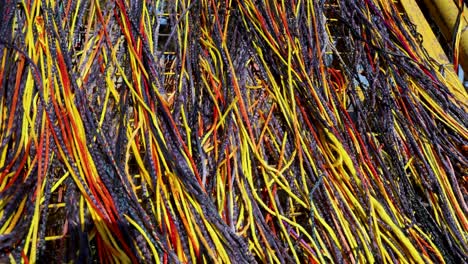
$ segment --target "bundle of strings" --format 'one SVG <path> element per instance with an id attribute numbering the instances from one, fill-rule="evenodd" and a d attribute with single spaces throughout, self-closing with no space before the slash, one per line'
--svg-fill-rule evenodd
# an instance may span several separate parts
<path id="1" fill-rule="evenodd" d="M 461 84 L 448 81 L 447 74 L 424 50 L 420 33 L 391 0 L 305 0 L 189 0 L 161 1 L 2 0 L 0 6 L 0 253 L 2 262 L 82 263 L 95 261 L 111 263 L 458 263 L 468 261 L 467 95 Z"/>

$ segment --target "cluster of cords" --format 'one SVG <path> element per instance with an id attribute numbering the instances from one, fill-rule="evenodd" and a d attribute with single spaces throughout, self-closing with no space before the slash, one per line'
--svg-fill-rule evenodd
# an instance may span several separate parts
<path id="1" fill-rule="evenodd" d="M 468 260 L 467 153 L 468 138 L 466 93 L 452 93 L 458 84 L 449 83 L 422 48 L 413 25 L 407 23 L 391 0 L 298 1 L 215 0 L 135 1 L 25 0 L 19 3 L 0 0 L 0 193 L 0 258 L 15 264 L 44 260 L 82 263 L 97 260 L 104 263 L 329 263 L 461 263 Z"/>

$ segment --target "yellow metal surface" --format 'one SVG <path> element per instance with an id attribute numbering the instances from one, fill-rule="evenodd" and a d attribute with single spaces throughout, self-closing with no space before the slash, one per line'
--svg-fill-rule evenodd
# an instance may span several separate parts
<path id="1" fill-rule="evenodd" d="M 466 91 L 453 68 L 453 66 L 450 62 L 443 49 L 415 0 L 399 0 L 406 14 L 412 23 L 416 25 L 418 32 L 423 36 L 423 47 L 434 60 L 440 65 L 445 65 L 444 70 L 444 77 L 449 84 L 449 88 L 452 92 L 457 100 L 464 103 L 465 110 L 467 106 L 466 102 L 468 97 Z M 468 65 L 465 66 L 468 62 L 464 60 L 462 56 L 461 60 L 463 69 L 468 69 Z M 454 5 L 451 1 L 445 0 L 432 0 L 434 1 L 445 2 L 447 6 L 449 2 Z M 468 49 L 468 31 L 465 32 L 465 36 L 466 43 Z M 455 12 L 455 17 L 457 11 L 456 6 L 455 9 L 449 12 L 451 13 Z M 466 54 L 467 48 L 461 52 Z M 430 0 L 426 0 L 426 2 L 433 2 Z M 431 7 L 435 7 L 433 4 Z"/>
<path id="2" fill-rule="evenodd" d="M 455 26 L 458 14 L 458 8 L 454 1 L 450 0 L 423 0 L 428 9 L 430 13 L 432 18 L 436 23 L 441 30 L 445 37 L 448 41 L 452 41 L 452 37 L 454 30 L 456 30 Z M 464 69 L 468 69 L 468 30 L 464 30 L 468 25 L 467 8 L 465 4 L 460 26 L 462 29 L 460 42 L 459 46 L 460 50 L 460 63 Z"/>

